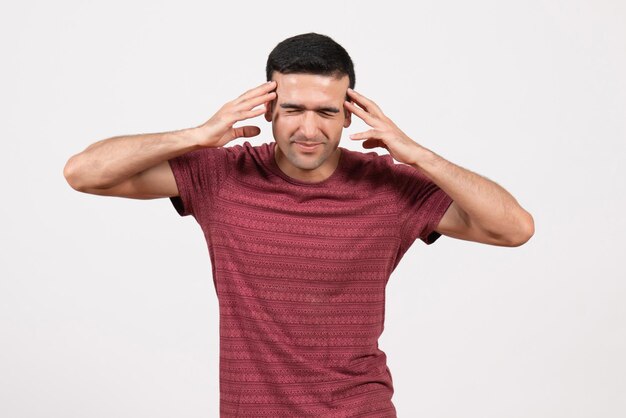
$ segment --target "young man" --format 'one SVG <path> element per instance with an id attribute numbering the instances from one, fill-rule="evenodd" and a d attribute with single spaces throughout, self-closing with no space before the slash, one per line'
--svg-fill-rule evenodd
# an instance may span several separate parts
<path id="1" fill-rule="evenodd" d="M 371 100 L 353 90 L 355 81 L 352 61 L 344 48 L 326 36 L 310 33 L 283 40 L 269 55 L 266 69 L 268 82 L 252 89 L 222 107 L 210 120 L 195 128 L 165 133 L 115 137 L 95 143 L 69 160 L 63 172 L 72 188 L 86 193 L 144 199 L 169 197 L 180 216 L 193 215 L 206 236 L 220 311 L 220 416 L 304 417 L 355 416 L 395 417 L 392 378 L 377 340 L 384 329 L 385 287 L 389 276 L 417 237 L 430 245 L 442 235 L 500 246 L 519 246 L 534 234 L 533 218 L 501 186 L 445 160 L 408 137 Z M 384 147 L 390 155 L 355 152 L 339 146 L 342 130 L 350 125 L 353 113 L 373 129 L 350 136 L 354 140 L 364 140 L 363 148 Z M 236 138 L 257 136 L 261 131 L 256 126 L 233 127 L 234 123 L 264 114 L 271 126 L 275 142 L 253 146 L 247 141 L 242 145 L 224 146 Z"/>

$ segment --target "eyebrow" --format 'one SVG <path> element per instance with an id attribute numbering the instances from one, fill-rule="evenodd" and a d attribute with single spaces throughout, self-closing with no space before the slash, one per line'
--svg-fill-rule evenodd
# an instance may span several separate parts
<path id="1" fill-rule="evenodd" d="M 306 106 L 300 105 L 301 104 L 289 103 L 284 103 L 280 104 L 281 109 L 282 108 L 289 109 L 306 110 Z M 314 110 L 319 111 L 334 113 L 340 113 L 340 110 L 335 107 L 329 106 L 322 106 L 314 108 Z"/>

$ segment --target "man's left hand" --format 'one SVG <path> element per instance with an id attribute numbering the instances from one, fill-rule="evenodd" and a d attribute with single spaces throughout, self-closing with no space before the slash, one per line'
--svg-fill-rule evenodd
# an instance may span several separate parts
<path id="1" fill-rule="evenodd" d="M 344 101 L 344 107 L 349 111 L 356 115 L 372 128 L 367 131 L 350 135 L 350 138 L 354 140 L 365 140 L 363 147 L 369 149 L 377 147 L 381 147 L 387 149 L 392 158 L 402 163 L 416 165 L 416 157 L 423 148 L 409 137 L 392 122 L 382 111 L 376 103 L 353 90 L 348 88 L 347 92 L 349 96 L 355 103 Z"/>

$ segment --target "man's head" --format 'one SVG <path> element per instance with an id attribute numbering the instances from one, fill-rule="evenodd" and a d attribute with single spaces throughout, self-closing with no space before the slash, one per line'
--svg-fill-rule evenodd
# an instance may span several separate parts
<path id="1" fill-rule="evenodd" d="M 276 160 L 282 170 L 292 177 L 314 182 L 322 180 L 333 172 L 338 162 L 339 156 L 338 146 L 343 128 L 351 124 L 351 115 L 343 106 L 344 100 L 348 100 L 346 91 L 348 87 L 354 88 L 355 83 L 354 68 L 350 57 L 343 47 L 327 36 L 314 33 L 308 33 L 289 38 L 279 43 L 269 55 L 266 68 L 267 81 L 275 80 L 277 96 L 275 100 L 266 104 L 265 119 L 272 124 L 273 135 L 276 141 Z M 296 142 L 320 143 L 312 149 L 301 148 Z"/>
<path id="2" fill-rule="evenodd" d="M 271 81 L 274 71 L 284 74 L 298 73 L 303 74 L 313 74 L 339 77 L 347 75 L 349 79 L 349 88 L 355 89 L 355 76 L 353 63 L 347 51 L 330 37 L 315 33 L 307 33 L 288 38 L 279 43 L 268 56 L 266 67 L 266 75 L 267 81 Z"/>

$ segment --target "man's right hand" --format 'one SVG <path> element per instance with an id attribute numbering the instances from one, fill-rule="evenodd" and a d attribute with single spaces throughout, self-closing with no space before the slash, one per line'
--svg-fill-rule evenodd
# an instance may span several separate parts
<path id="1" fill-rule="evenodd" d="M 110 138 L 93 143 L 82 152 L 71 157 L 65 165 L 63 173 L 68 183 L 76 190 L 87 193 L 143 199 L 171 196 L 177 196 L 179 192 L 168 161 L 182 154 L 204 147 L 220 147 L 239 137 L 251 137 L 260 134 L 260 129 L 255 126 L 232 127 L 236 122 L 259 116 L 265 112 L 265 108 L 252 109 L 276 98 L 276 82 L 268 82 L 246 92 L 233 101 L 227 103 L 210 119 L 199 127 L 163 133 L 129 135 Z"/>
<path id="2" fill-rule="evenodd" d="M 219 111 L 203 124 L 196 128 L 199 134 L 198 145 L 206 147 L 220 147 L 239 137 L 252 137 L 260 134 L 260 128 L 256 126 L 251 126 L 233 127 L 234 123 L 262 115 L 265 111 L 265 106 L 255 110 L 254 108 L 264 103 L 272 101 L 276 98 L 276 81 L 267 82 L 248 91 L 221 107 Z"/>

